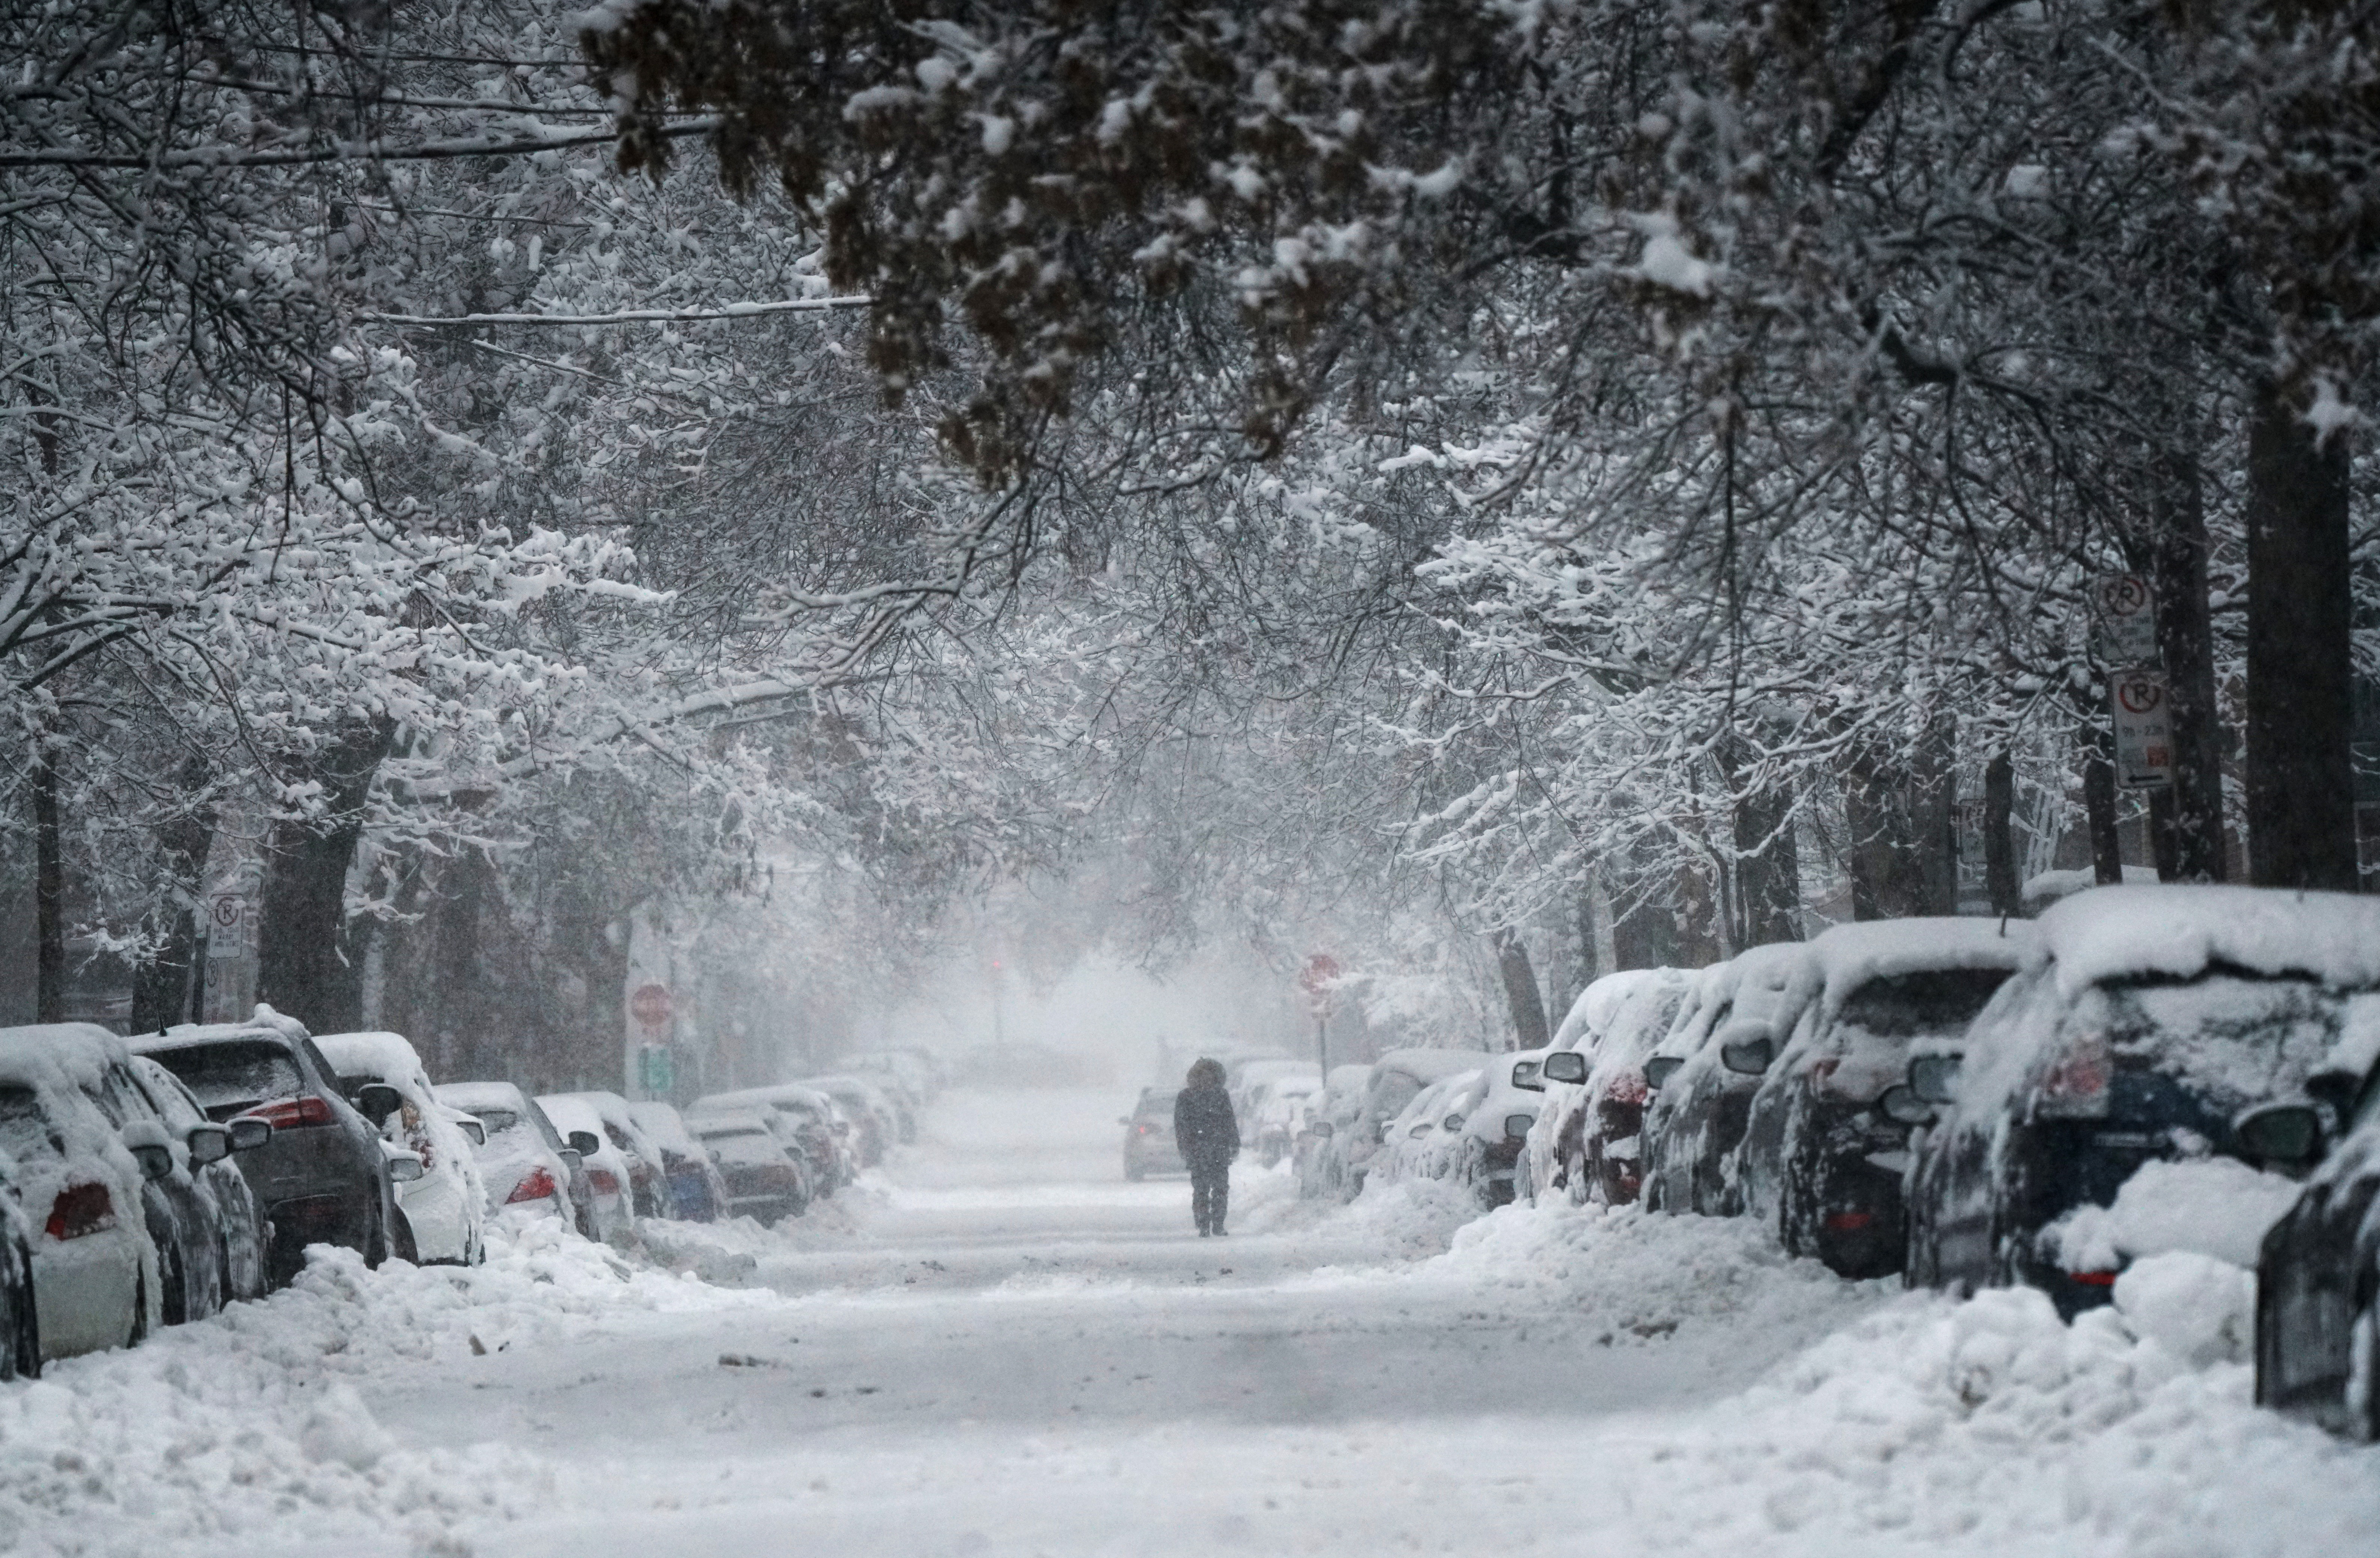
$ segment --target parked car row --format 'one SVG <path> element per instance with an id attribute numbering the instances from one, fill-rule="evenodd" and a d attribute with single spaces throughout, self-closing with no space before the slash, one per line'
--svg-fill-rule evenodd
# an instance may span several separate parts
<path id="1" fill-rule="evenodd" d="M 916 1140 L 917 1114 L 943 1083 L 941 1064 L 922 1052 L 890 1050 L 846 1057 L 850 1072 L 704 1096 L 688 1107 L 687 1126 L 722 1173 L 732 1211 L 771 1224 L 805 1211 L 811 1203 L 853 1182 L 863 1170 L 879 1164 L 893 1144 Z"/>
<path id="2" fill-rule="evenodd" d="M 838 1187 L 905 1132 L 938 1073 L 908 1051 L 872 1057 L 875 1082 L 850 1076 L 759 1092 L 735 1117 L 703 1110 L 690 1122 L 671 1106 L 594 1091 L 530 1096 L 508 1080 L 433 1083 L 413 1045 L 395 1032 L 311 1035 L 303 1025 L 261 1004 L 247 1023 L 181 1027 L 125 1039 L 86 1023 L 0 1029 L 0 1379 L 38 1373 L 43 1361 L 136 1343 L 159 1327 L 194 1321 L 294 1281 L 313 1244 L 350 1248 L 374 1267 L 388 1259 L 470 1265 L 485 1259 L 487 1219 L 497 1212 L 552 1216 L 589 1238 L 628 1243 L 646 1217 L 704 1221 L 751 1211 L 770 1221 Z M 798 1194 L 774 1202 L 750 1197 L 745 1144 L 713 1128 L 724 1118 L 752 1119 Z"/>
<path id="3" fill-rule="evenodd" d="M 1369 1181 L 1421 1177 L 1448 1179 L 1468 1186 L 1484 1208 L 1513 1199 L 1523 1149 L 1542 1104 L 1535 1054 L 1488 1055 L 1477 1051 L 1408 1048 L 1390 1052 L 1373 1065 L 1335 1066 L 1305 1127 L 1293 1142 L 1300 1195 L 1352 1200 Z"/>
<path id="4" fill-rule="evenodd" d="M 2131 1262 L 2182 1248 L 2259 1266 L 2258 1398 L 2367 1437 L 2380 1437 L 2380 900 L 2224 887 L 2120 886 L 2085 892 L 2049 907 L 2039 920 L 1913 919 L 1837 926 L 1806 943 L 1763 946 L 1701 971 L 1637 970 L 1603 979 L 1580 996 L 1537 1070 L 1546 1092 L 1520 1167 L 1528 1195 L 1767 1221 L 1790 1252 L 1816 1258 L 1842 1274 L 1963 1291 L 2022 1284 L 2044 1289 L 2065 1315 L 2105 1302 Z"/>

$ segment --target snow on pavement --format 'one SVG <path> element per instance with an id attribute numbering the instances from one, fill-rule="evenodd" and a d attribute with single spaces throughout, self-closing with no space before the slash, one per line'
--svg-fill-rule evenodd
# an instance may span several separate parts
<path id="1" fill-rule="evenodd" d="M 2106 1310 L 2067 1328 L 2034 1294 L 1992 1293 L 1967 1303 L 1837 1280 L 1736 1222 L 1512 1208 L 1474 1222 L 1438 1187 L 1389 1187 L 1332 1212 L 1296 1205 L 1280 1172 L 1240 1175 L 1231 1240 L 1189 1237 L 1184 1182 L 1120 1180 L 1113 1096 L 954 1094 L 929 1113 L 925 1139 L 814 1218 L 785 1229 L 662 1227 L 638 1259 L 516 1226 L 479 1271 L 364 1270 L 344 1256 L 317 1260 L 290 1293 L 0 1391 L 0 1552 L 492 1554 L 867 1551 L 871 1553 L 1450 1551 L 2199 1555 L 2362 1552 L 2380 1528 L 2380 1449 L 2349 1446 L 2252 1407 L 2236 1349 L 2238 1291 L 2192 1256 L 2158 1257 L 2119 1290 L 2135 1318 Z"/>

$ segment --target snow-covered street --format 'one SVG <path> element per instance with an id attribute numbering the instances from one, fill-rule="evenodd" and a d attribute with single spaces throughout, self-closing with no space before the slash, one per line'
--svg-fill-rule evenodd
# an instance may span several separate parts
<path id="1" fill-rule="evenodd" d="M 2245 1366 L 2192 1368 L 2107 1310 L 2069 1330 L 2031 1293 L 1994 1293 L 1969 1304 L 1846 1282 L 1773 1254 L 1744 1223 L 1512 1208 L 1475 1223 L 1408 1186 L 1324 1215 L 1297 1205 L 1280 1174 L 1243 1173 L 1231 1239 L 1191 1236 L 1181 1181 L 1125 1185 L 1115 1172 L 1112 1094 L 953 1091 L 929 1112 L 919 1140 L 838 1207 L 780 1232 L 674 1224 L 640 1261 L 532 1234 L 509 1239 L 480 1272 L 361 1268 L 337 1255 L 273 1300 L 0 1389 L 0 1547 L 12 1552 L 601 1554 L 1476 1551 L 2123 1554 L 2351 1553 L 2380 1526 L 2380 1450 L 2351 1447 L 2252 1407 Z"/>

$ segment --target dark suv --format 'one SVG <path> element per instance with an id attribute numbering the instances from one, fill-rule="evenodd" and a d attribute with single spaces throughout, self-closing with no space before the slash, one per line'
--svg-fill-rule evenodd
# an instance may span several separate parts
<path id="1" fill-rule="evenodd" d="M 341 1095 L 334 1073 L 300 1024 L 260 1007 L 258 1019 L 247 1024 L 186 1026 L 126 1041 L 134 1051 L 152 1056 L 186 1084 L 213 1121 L 252 1114 L 273 1126 L 270 1140 L 237 1159 L 273 1228 L 267 1272 L 273 1286 L 286 1285 L 303 1267 L 305 1248 L 317 1243 L 346 1246 L 376 1267 L 390 1252 L 390 1232 L 396 1224 L 388 1162 L 375 1124 L 400 1103 L 390 1088 L 365 1087 L 354 1104 Z"/>

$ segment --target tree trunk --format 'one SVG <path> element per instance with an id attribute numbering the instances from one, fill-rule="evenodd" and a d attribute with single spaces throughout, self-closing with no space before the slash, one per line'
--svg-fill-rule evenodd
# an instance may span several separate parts
<path id="1" fill-rule="evenodd" d="M 2256 392 L 2249 448 L 2246 810 L 2251 881 L 2262 886 L 2355 891 L 2359 885 L 2351 750 L 2352 702 L 2348 453 L 2343 433 L 2322 444 L 2277 387 L 2266 382 Z"/>
<path id="2" fill-rule="evenodd" d="M 57 775 L 49 744 L 44 739 L 37 748 L 31 781 L 36 851 L 37 980 L 36 1020 L 44 1024 L 65 1021 L 67 961 L 63 857 Z"/>
<path id="3" fill-rule="evenodd" d="M 1787 786 L 1773 784 L 1746 795 L 1734 805 L 1734 822 L 1740 923 L 1740 947 L 1801 940 L 1801 892 L 1793 822 L 1793 797 Z"/>
<path id="4" fill-rule="evenodd" d="M 2110 760 L 2095 751 L 2084 761 L 2082 774 L 2087 823 L 2096 883 L 2103 885 L 2120 883 L 2124 879 L 2120 840 L 2116 814 L 2115 770 Z"/>
<path id="5" fill-rule="evenodd" d="M 1911 776 L 1909 806 L 1914 858 L 1911 863 L 1917 896 L 1915 914 L 1947 916 L 1957 913 L 1959 879 L 1955 806 L 1956 722 L 1946 714 L 1930 715 L 1918 747 Z"/>
<path id="6" fill-rule="evenodd" d="M 1983 832 L 1985 858 L 1986 892 L 1993 913 L 2005 917 L 2019 914 L 2022 909 L 2022 886 L 2016 863 L 2012 832 L 2015 787 L 2012 760 L 2005 750 L 1993 754 L 1985 773 L 1985 815 Z"/>
<path id="7" fill-rule="evenodd" d="M 156 1031 L 196 1017 L 197 974 L 203 962 L 200 911 L 204 902 L 205 870 L 214 832 L 215 815 L 212 809 L 201 809 L 175 819 L 159 829 L 161 879 L 153 923 L 162 923 L 166 936 L 156 956 L 135 967 L 129 1028 L 134 1033 Z M 200 796 L 210 778 L 207 764 L 195 757 L 185 763 L 177 780 L 184 795 Z"/>
<path id="8" fill-rule="evenodd" d="M 1520 1050 L 1542 1049 L 1551 1041 L 1546 1013 L 1527 947 L 1512 929 L 1497 931 L 1495 940 L 1501 976 Z"/>
<path id="9" fill-rule="evenodd" d="M 325 804 L 322 817 L 275 825 L 268 849 L 259 945 L 258 998 L 321 1032 L 349 1031 L 360 1021 L 360 971 L 346 954 L 345 888 L 363 822 L 363 809 L 376 768 L 390 748 L 391 732 L 384 724 L 355 725 L 307 764 L 310 775 L 323 786 Z"/>
<path id="10" fill-rule="evenodd" d="M 1905 772 L 1869 750 L 1854 756 L 1843 785 L 1854 919 L 1864 920 L 1897 918 L 1923 913 L 1925 898 L 1911 811 L 1911 785 Z"/>
<path id="11" fill-rule="evenodd" d="M 2157 475 L 2155 578 L 2157 638 L 2167 680 L 2176 779 L 2155 822 L 2160 878 L 2191 882 L 2220 882 L 2225 876 L 2221 761 L 2225 742 L 2219 718 L 2207 573 L 2209 545 L 2199 463 L 2193 452 L 2176 448 L 2163 453 Z"/>

